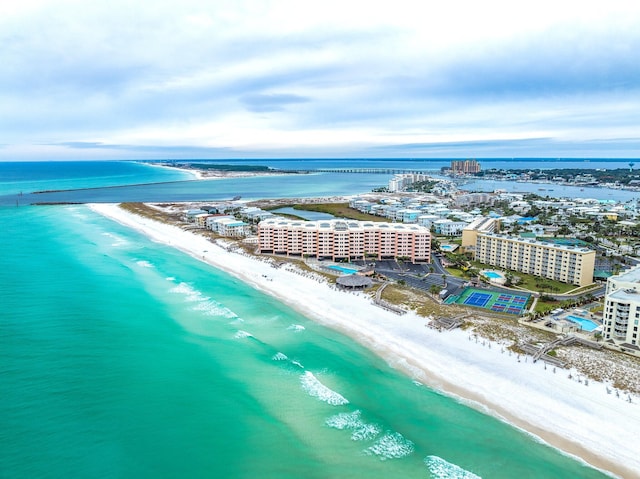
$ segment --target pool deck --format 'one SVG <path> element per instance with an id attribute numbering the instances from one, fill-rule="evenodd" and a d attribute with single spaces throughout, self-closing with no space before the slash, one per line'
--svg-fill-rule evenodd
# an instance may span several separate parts
<path id="1" fill-rule="evenodd" d="M 573 333 L 584 337 L 588 339 L 592 339 L 596 333 L 601 331 L 602 322 L 592 314 L 584 310 L 578 309 L 565 310 L 560 313 L 552 314 L 541 317 L 533 321 L 526 321 L 525 324 L 541 329 L 554 332 L 567 333 Z M 595 329 L 589 330 L 584 329 L 576 322 L 572 321 L 569 317 L 574 317 L 589 321 L 596 325 Z"/>
<path id="2" fill-rule="evenodd" d="M 480 275 L 481 275 L 488 279 L 489 282 L 493 284 L 499 285 L 503 285 L 506 283 L 506 279 L 504 274 L 499 271 L 495 270 L 484 269 L 486 270 L 480 270 Z M 487 273 L 492 273 L 494 274 L 499 276 L 495 277 L 487 276 Z"/>

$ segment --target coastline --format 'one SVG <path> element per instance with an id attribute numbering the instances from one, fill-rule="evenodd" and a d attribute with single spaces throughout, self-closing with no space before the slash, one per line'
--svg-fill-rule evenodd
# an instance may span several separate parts
<path id="1" fill-rule="evenodd" d="M 320 283 L 308 275 L 301 275 L 286 267 L 275 269 L 269 263 L 250 256 L 232 252 L 196 234 L 126 212 L 115 204 L 94 204 L 88 206 L 95 212 L 142 233 L 155 241 L 174 247 L 233 275 L 256 288 L 271 295 L 310 318 L 355 339 L 416 380 L 526 431 L 547 443 L 596 467 L 622 477 L 640 476 L 640 457 L 630 449 L 636 440 L 634 432 L 640 427 L 640 405 L 606 393 L 605 384 L 592 382 L 587 386 L 567 377 L 569 371 L 559 370 L 555 374 L 541 362 L 535 364 L 518 360 L 515 355 L 510 355 L 496 343 L 475 343 L 464 331 L 438 332 L 425 326 L 426 320 L 411 313 L 400 317 L 374 306 L 366 295 L 343 293 Z"/>
<path id="2" fill-rule="evenodd" d="M 271 172 L 231 171 L 227 171 L 211 169 L 210 170 L 193 168 L 169 166 L 156 163 L 143 163 L 146 165 L 167 169 L 173 171 L 180 171 L 192 175 L 194 180 L 217 180 L 229 178 L 242 178 L 268 176 L 284 176 L 291 175 L 291 173 L 275 171 Z"/>

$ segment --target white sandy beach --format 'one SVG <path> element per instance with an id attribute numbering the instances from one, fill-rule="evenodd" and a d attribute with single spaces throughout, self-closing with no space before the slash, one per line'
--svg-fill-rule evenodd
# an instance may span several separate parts
<path id="1" fill-rule="evenodd" d="M 247 171 L 227 171 L 211 169 L 212 170 L 194 168 L 170 166 L 157 163 L 145 163 L 145 165 L 161 168 L 174 171 L 181 171 L 189 174 L 196 180 L 217 180 L 229 178 L 254 177 L 263 176 L 287 176 L 292 173 L 280 172 L 276 171 L 268 172 L 261 171 L 257 172 Z"/>
<path id="2" fill-rule="evenodd" d="M 382 356 L 391 364 L 416 379 L 526 430 L 548 443 L 597 467 L 624 478 L 640 477 L 640 455 L 637 448 L 637 433 L 640 429 L 640 399 L 634 396 L 629 403 L 627 394 L 608 394 L 604 384 L 591 381 L 586 385 L 569 376 L 569 371 L 547 367 L 540 361 L 536 363 L 511 355 L 498 344 L 472 340 L 465 331 L 439 332 L 425 326 L 426 320 L 413 314 L 398 316 L 374 306 L 366 295 L 339 292 L 306 275 L 284 268 L 274 268 L 267 263 L 243 254 L 230 252 L 200 236 L 169 225 L 131 214 L 112 204 L 93 204 L 91 209 L 122 224 L 137 230 L 156 241 L 170 245 L 231 274 L 254 287 L 274 296 L 314 320 L 349 335 Z"/>

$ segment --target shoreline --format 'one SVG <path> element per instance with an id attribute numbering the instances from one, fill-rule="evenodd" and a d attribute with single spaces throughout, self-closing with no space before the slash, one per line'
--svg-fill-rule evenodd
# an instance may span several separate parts
<path id="1" fill-rule="evenodd" d="M 410 377 L 467 405 L 498 418 L 532 435 L 545 443 L 598 469 L 622 477 L 640 476 L 640 457 L 629 449 L 636 440 L 634 432 L 640 428 L 640 406 L 606 393 L 604 384 L 592 382 L 587 386 L 567 377 L 569 371 L 563 369 L 555 373 L 541 363 L 522 362 L 495 343 L 474 343 L 468 333 L 459 330 L 441 333 L 425 326 L 427 320 L 411 313 L 401 317 L 372 305 L 370 299 L 362 294 L 349 294 L 321 284 L 307 274 L 301 275 L 286 267 L 275 269 L 267 262 L 245 254 L 231 252 L 201 236 L 176 227 L 131 214 L 114 204 L 90 204 L 93 211 L 141 233 L 155 241 L 171 246 L 232 275 L 261 291 L 271 295 L 313 320 L 352 338 L 386 360 L 391 366 L 404 372 Z"/>
<path id="2" fill-rule="evenodd" d="M 164 165 L 156 163 L 144 163 L 144 164 L 173 171 L 180 171 L 190 174 L 194 180 L 217 180 L 231 178 L 244 178 L 270 176 L 288 176 L 296 173 L 281 172 L 277 171 L 269 172 L 264 171 L 260 172 L 244 171 L 225 171 L 221 170 L 180 167 Z"/>

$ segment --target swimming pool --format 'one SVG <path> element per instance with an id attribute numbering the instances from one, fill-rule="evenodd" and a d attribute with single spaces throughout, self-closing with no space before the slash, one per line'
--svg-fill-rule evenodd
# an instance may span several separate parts
<path id="1" fill-rule="evenodd" d="M 345 274 L 353 274 L 357 272 L 359 270 L 344 267 L 336 265 L 331 265 L 326 267 L 329 269 L 341 272 Z"/>
<path id="2" fill-rule="evenodd" d="M 486 271 L 482 273 L 485 276 L 492 279 L 502 279 L 503 277 L 502 275 L 496 272 L 492 271 Z"/>
<path id="3" fill-rule="evenodd" d="M 591 332 L 599 326 L 596 323 L 587 319 L 571 315 L 570 315 L 565 318 L 570 321 L 578 324 L 583 330 Z"/>

